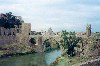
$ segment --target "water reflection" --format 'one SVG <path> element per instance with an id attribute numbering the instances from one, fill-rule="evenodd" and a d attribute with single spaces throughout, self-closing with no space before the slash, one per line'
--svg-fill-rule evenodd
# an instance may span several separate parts
<path id="1" fill-rule="evenodd" d="M 45 54 L 46 66 L 47 66 L 51 65 L 49 64 L 55 61 L 57 57 L 60 57 L 61 55 L 61 51 L 59 50 L 56 50 L 52 51 L 48 53 Z"/>

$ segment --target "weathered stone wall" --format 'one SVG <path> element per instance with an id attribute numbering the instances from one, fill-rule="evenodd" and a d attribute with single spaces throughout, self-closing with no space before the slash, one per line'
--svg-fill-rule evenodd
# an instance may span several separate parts
<path id="1" fill-rule="evenodd" d="M 0 27 L 0 35 L 3 35 L 1 36 L 6 35 L 7 36 L 12 35 L 16 35 L 16 34 L 21 32 L 20 29 L 21 29 L 21 25 L 17 26 L 15 24 L 15 28 L 8 28 Z"/>
<path id="2" fill-rule="evenodd" d="M 6 45 L 7 44 L 11 44 L 15 42 L 17 43 L 18 41 L 16 37 L 17 36 L 12 35 L 10 36 L 0 36 L 0 46 Z"/>
<path id="3" fill-rule="evenodd" d="M 17 42 L 16 34 L 17 32 L 15 28 L 8 29 L 1 27 L 0 28 L 0 46 L 7 44 L 10 44 L 14 42 Z"/>
<path id="4" fill-rule="evenodd" d="M 33 47 L 36 52 L 44 52 L 46 49 L 45 45 L 43 44 L 45 40 L 49 39 L 49 41 L 51 45 L 52 46 L 48 48 L 57 48 L 58 46 L 57 42 L 59 42 L 61 38 L 60 37 L 59 35 L 53 35 L 55 36 L 48 35 L 42 36 L 44 35 L 31 35 L 31 38 L 35 38 L 36 42 L 35 46 Z"/>
<path id="5" fill-rule="evenodd" d="M 44 52 L 44 48 L 43 44 L 44 40 L 43 42 L 43 36 L 41 35 L 31 35 L 31 38 L 34 38 L 36 40 L 36 44 L 32 46 L 33 50 L 35 50 L 35 52 Z"/>
<path id="6" fill-rule="evenodd" d="M 21 33 L 20 38 L 21 42 L 24 43 L 28 43 L 30 38 L 31 30 L 31 24 L 29 23 L 22 23 Z"/>
<path id="7" fill-rule="evenodd" d="M 9 45 L 7 44 L 18 43 L 28 43 L 29 41 L 29 37 L 31 30 L 31 24 L 29 23 L 21 23 L 23 24 L 19 27 L 12 28 L 8 29 L 1 27 L 0 28 L 0 46 L 7 45 L 5 44 Z"/>

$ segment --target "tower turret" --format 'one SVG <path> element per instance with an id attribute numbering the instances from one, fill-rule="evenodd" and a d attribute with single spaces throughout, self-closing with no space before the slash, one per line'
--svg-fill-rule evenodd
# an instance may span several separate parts
<path id="1" fill-rule="evenodd" d="M 48 30 L 48 34 L 51 35 L 53 32 L 51 28 L 51 26 Z"/>
<path id="2" fill-rule="evenodd" d="M 91 36 L 91 24 L 87 24 L 86 29 L 86 35 L 87 37 Z"/>

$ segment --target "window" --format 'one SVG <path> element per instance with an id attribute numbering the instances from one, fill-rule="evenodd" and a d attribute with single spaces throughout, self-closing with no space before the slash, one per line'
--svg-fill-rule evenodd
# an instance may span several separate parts
<path id="1" fill-rule="evenodd" d="M 11 31 L 8 35 L 8 36 L 11 35 Z"/>
<path id="2" fill-rule="evenodd" d="M 4 31 L 4 35 L 7 35 L 5 33 Z"/>
<path id="3" fill-rule="evenodd" d="M 30 33 L 29 34 L 30 36 Z"/>
<path id="4" fill-rule="evenodd" d="M 13 34 L 14 35 L 15 35 L 14 31 Z"/>

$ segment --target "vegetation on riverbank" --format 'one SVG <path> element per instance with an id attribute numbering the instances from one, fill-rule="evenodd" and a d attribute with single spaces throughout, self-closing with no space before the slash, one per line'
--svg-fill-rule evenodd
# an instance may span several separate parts
<path id="1" fill-rule="evenodd" d="M 99 52 L 100 50 L 99 46 L 100 48 L 100 46 L 96 39 L 95 38 L 95 37 L 80 38 L 79 39 L 78 41 L 76 37 L 75 39 L 75 34 L 73 34 L 74 38 L 73 40 L 72 37 L 69 36 L 72 36 L 72 34 L 68 33 L 65 31 L 63 32 L 62 33 L 63 37 L 62 38 L 63 42 L 62 40 L 60 46 L 63 53 L 61 57 L 57 58 L 55 62 L 51 63 L 51 65 L 49 66 L 71 66 L 75 64 L 77 64 L 88 61 L 89 60 L 95 59 L 99 57 L 100 56 Z M 72 46 L 73 46 L 71 51 L 69 51 L 71 45 Z M 68 39 L 70 38 L 70 40 Z M 76 45 L 73 45 L 74 44 Z M 69 52 L 71 53 L 68 53 Z"/>
<path id="2" fill-rule="evenodd" d="M 81 57 L 67 57 L 67 56 L 63 56 L 56 59 L 56 61 L 50 64 L 50 66 L 73 66 L 76 65 L 77 66 L 78 64 L 84 63 L 88 61 L 90 61 L 96 59 L 96 58 L 91 58 L 91 57 L 83 57 L 81 56 Z M 97 58 L 100 58 L 100 57 L 97 57 Z M 77 65 L 76 64 L 77 64 Z"/>
<path id="3" fill-rule="evenodd" d="M 64 31 L 62 31 L 61 39 L 62 38 L 60 41 L 60 46 L 62 51 L 66 51 L 64 52 L 68 54 L 67 55 L 72 57 L 76 55 L 77 50 L 75 50 L 75 48 L 79 48 L 81 46 L 77 44 L 80 43 L 82 43 L 82 38 L 78 37 L 76 37 L 75 32 L 66 32 L 66 30 Z"/>

